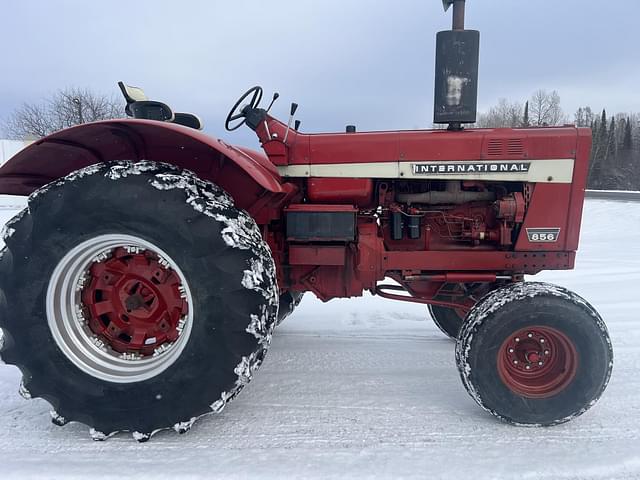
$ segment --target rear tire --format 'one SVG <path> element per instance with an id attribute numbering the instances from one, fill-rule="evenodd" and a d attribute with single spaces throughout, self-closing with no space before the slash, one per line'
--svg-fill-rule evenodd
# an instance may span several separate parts
<path id="1" fill-rule="evenodd" d="M 428 305 L 429 313 L 435 324 L 445 335 L 451 339 L 456 340 L 458 337 L 459 333 L 464 321 L 464 317 L 457 310 L 453 308 L 436 305 Z"/>
<path id="2" fill-rule="evenodd" d="M 505 422 L 528 426 L 548 426 L 563 423 L 582 414 L 596 403 L 606 387 L 611 375 L 613 355 L 611 344 L 605 324 L 594 308 L 576 294 L 558 286 L 536 282 L 515 284 L 495 290 L 481 300 L 468 314 L 456 345 L 456 361 L 464 385 L 468 392 L 480 406 Z"/>
<path id="3" fill-rule="evenodd" d="M 52 419 L 59 425 L 75 420 L 91 427 L 93 439 L 103 439 L 118 431 L 130 431 L 138 441 L 145 441 L 156 431 L 170 427 L 183 434 L 203 414 L 220 411 L 243 388 L 263 361 L 277 316 L 278 298 L 274 262 L 255 222 L 244 212 L 235 207 L 231 198 L 218 187 L 174 166 L 149 162 L 115 162 L 88 167 L 40 189 L 30 197 L 28 207 L 6 225 L 6 248 L 0 262 L 0 326 L 5 332 L 4 361 L 21 368 L 25 393 L 46 399 L 53 407 Z"/>
<path id="4" fill-rule="evenodd" d="M 454 303 L 459 302 L 465 304 L 468 308 L 490 291 L 498 287 L 500 283 L 470 283 L 462 284 L 446 283 L 435 299 Z M 444 334 L 453 340 L 457 339 L 466 317 L 465 310 L 436 305 L 428 305 L 429 313 L 435 324 Z"/>

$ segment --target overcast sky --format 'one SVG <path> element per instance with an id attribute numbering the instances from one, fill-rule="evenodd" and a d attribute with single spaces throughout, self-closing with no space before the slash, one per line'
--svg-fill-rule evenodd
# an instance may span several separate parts
<path id="1" fill-rule="evenodd" d="M 450 12 L 445 15 L 440 0 L 313 0 L 241 0 L 175 1 L 1 0 L 0 9 L 0 120 L 22 102 L 37 102 L 62 86 L 88 87 L 96 91 L 118 95 L 117 80 L 144 88 L 150 98 L 166 102 L 176 110 L 197 113 L 204 119 L 206 132 L 240 143 L 251 142 L 253 133 L 246 129 L 227 134 L 221 126 L 229 108 L 248 87 L 262 84 L 268 98 L 275 89 L 282 94 L 273 112 L 285 118 L 291 101 L 299 103 L 298 117 L 303 121 L 302 131 L 341 131 L 346 124 L 356 124 L 359 130 L 421 128 L 431 126 L 432 116 L 435 33 L 450 28 Z M 486 109 L 501 97 L 525 100 L 538 88 L 558 91 L 570 119 L 579 105 L 591 105 L 595 110 L 640 111 L 640 35 L 638 25 L 640 2 L 635 0 L 467 0 L 467 28 L 481 30 L 479 108 Z"/>

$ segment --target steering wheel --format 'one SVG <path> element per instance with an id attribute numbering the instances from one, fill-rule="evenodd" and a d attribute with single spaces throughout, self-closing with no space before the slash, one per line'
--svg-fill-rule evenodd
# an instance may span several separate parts
<path id="1" fill-rule="evenodd" d="M 263 89 L 259 86 L 254 86 L 242 95 L 234 105 L 228 115 L 225 122 L 225 127 L 227 131 L 234 131 L 244 124 L 246 120 L 246 109 L 256 109 L 262 99 Z M 248 104 L 244 105 L 239 109 L 240 105 L 251 95 L 252 95 L 251 99 Z M 242 118 L 242 121 L 231 127 L 232 122 Z"/>

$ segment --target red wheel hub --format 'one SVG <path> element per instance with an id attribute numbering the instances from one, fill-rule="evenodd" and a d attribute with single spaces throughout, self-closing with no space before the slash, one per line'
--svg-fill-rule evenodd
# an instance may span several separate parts
<path id="1" fill-rule="evenodd" d="M 82 302 L 88 313 L 88 326 L 95 335 L 115 351 L 124 354 L 131 354 L 133 358 L 160 353 L 179 338 L 188 309 L 183 287 L 178 276 L 163 259 L 153 252 L 135 247 L 118 247 L 112 251 L 111 257 L 99 256 L 89 268 L 85 285 L 81 293 Z"/>
<path id="2" fill-rule="evenodd" d="M 575 376 L 578 364 L 578 356 L 574 344 L 565 334 L 554 328 L 546 326 L 532 326 L 513 333 L 504 341 L 497 355 L 498 372 L 503 383 L 513 392 L 526 398 L 546 398 L 552 396 L 566 388 Z"/>

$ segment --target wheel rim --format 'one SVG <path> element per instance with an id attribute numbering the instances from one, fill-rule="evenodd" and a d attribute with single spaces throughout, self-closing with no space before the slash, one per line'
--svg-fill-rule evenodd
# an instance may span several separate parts
<path id="1" fill-rule="evenodd" d="M 514 332 L 504 341 L 497 355 L 498 372 L 503 383 L 513 392 L 521 396 L 529 398 L 546 398 L 554 395 L 563 390 L 574 379 L 578 364 L 578 354 L 572 341 L 564 334 L 556 329 L 546 326 L 534 326 Z"/>
<path id="2" fill-rule="evenodd" d="M 111 234 L 95 237 L 76 246 L 63 257 L 54 270 L 48 286 L 46 304 L 48 323 L 55 341 L 67 358 L 78 368 L 96 378 L 117 383 L 132 383 L 152 378 L 168 368 L 179 358 L 190 336 L 193 323 L 193 304 L 190 289 L 180 268 L 167 254 L 154 244 L 138 237 L 122 234 Z"/>

